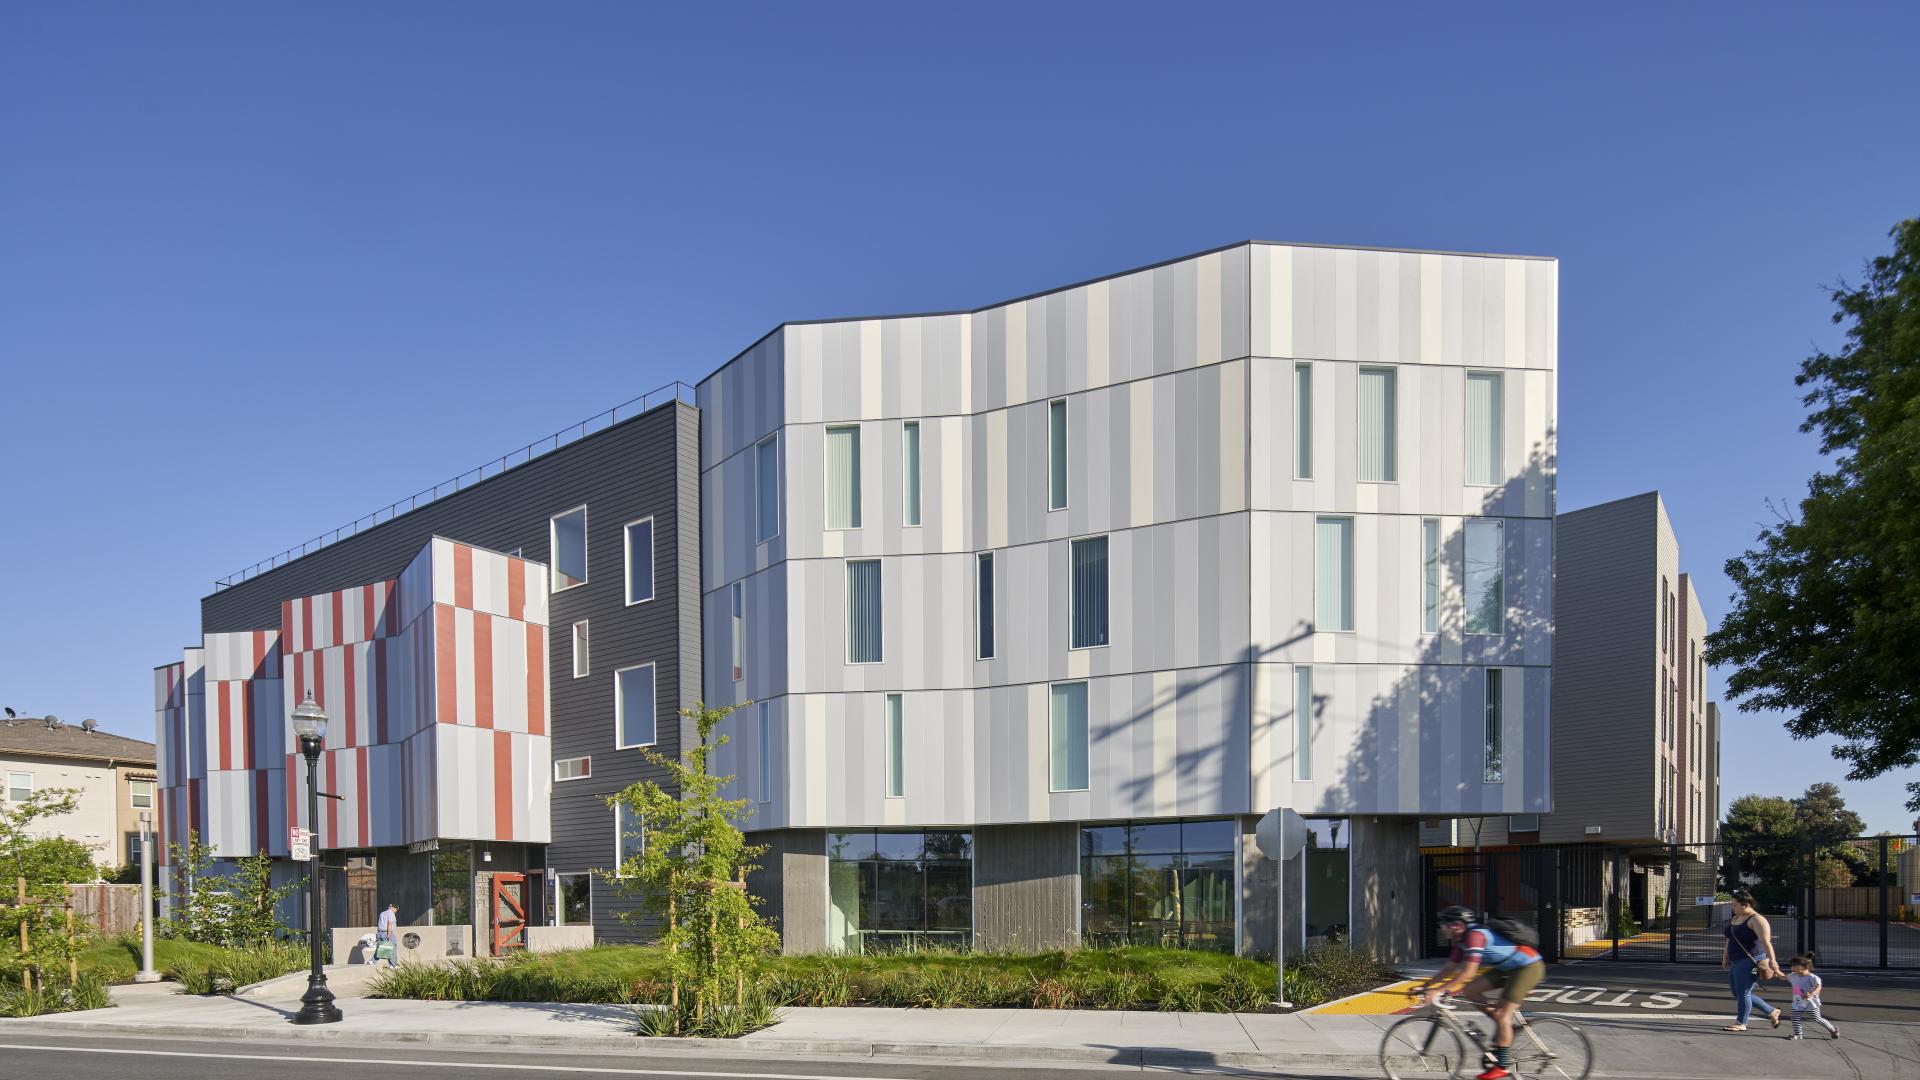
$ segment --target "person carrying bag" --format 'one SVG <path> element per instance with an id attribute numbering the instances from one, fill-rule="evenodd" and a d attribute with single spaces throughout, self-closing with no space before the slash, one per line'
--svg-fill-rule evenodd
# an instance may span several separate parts
<path id="1" fill-rule="evenodd" d="M 1745 1032 L 1753 1008 L 1768 1015 L 1773 1028 L 1779 1028 L 1782 1012 L 1763 1001 L 1755 988 L 1759 981 L 1777 977 L 1778 969 L 1774 956 L 1769 923 L 1755 908 L 1752 893 L 1744 888 L 1732 892 L 1733 920 L 1722 930 L 1727 942 L 1723 951 L 1723 968 L 1729 972 L 1729 984 L 1736 1003 L 1735 1023 L 1721 1029 L 1730 1032 Z"/>

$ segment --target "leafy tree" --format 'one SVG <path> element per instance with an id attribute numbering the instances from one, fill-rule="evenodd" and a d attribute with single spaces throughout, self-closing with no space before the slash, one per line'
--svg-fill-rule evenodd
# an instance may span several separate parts
<path id="1" fill-rule="evenodd" d="M 1866 828 L 1863 819 L 1855 812 L 1848 809 L 1837 785 L 1827 782 L 1810 785 L 1802 796 L 1792 801 L 1798 831 L 1805 838 L 1818 844 L 1829 844 L 1863 835 Z"/>
<path id="2" fill-rule="evenodd" d="M 202 844 L 197 831 L 190 831 L 186 848 L 170 843 L 171 861 L 176 868 L 171 931 L 173 935 L 191 941 L 223 946 L 248 946 L 268 943 L 291 932 L 276 919 L 280 902 L 298 888 L 298 881 L 276 888 L 271 885 L 271 858 L 262 852 L 237 860 L 231 873 L 215 873 L 212 868 L 217 849 Z"/>
<path id="3" fill-rule="evenodd" d="M 669 1029 L 678 1034 L 705 1034 L 724 1012 L 739 1017 L 746 987 L 752 983 L 764 958 L 778 948 L 779 937 L 755 909 L 759 901 L 744 890 L 744 878 L 765 848 L 747 845 L 737 823 L 748 817 L 748 799 L 723 799 L 719 793 L 734 777 L 711 774 L 710 756 L 729 739 L 712 734 L 719 723 L 741 706 L 710 708 L 703 702 L 679 712 L 696 726 L 699 742 L 678 761 L 645 749 L 646 758 L 669 773 L 675 794 L 654 781 L 641 781 L 610 797 L 608 805 L 623 807 L 625 819 L 641 821 L 642 848 L 606 878 L 617 891 L 642 895 L 646 911 L 623 913 L 623 919 L 658 918 L 666 924 L 658 942 L 670 952 L 669 971 L 675 987 Z"/>
<path id="4" fill-rule="evenodd" d="M 1786 728 L 1797 738 L 1836 735 L 1835 756 L 1849 763 L 1848 779 L 1868 779 L 1920 761 L 1920 599 L 1920 403 L 1920 218 L 1894 227 L 1892 253 L 1872 259 L 1862 285 L 1831 289 L 1835 323 L 1846 325 L 1846 343 L 1836 356 L 1819 350 L 1803 362 L 1796 380 L 1810 412 L 1801 430 L 1817 433 L 1833 468 L 1814 474 L 1796 519 L 1788 516 L 1759 533 L 1758 546 L 1725 564 L 1736 589 L 1731 612 L 1708 640 L 1708 662 L 1738 666 L 1727 687 L 1743 711 L 1782 710 L 1792 713 Z M 1908 808 L 1920 811 L 1920 782 L 1908 783 Z"/>
<path id="5" fill-rule="evenodd" d="M 92 882 L 99 874 L 93 860 L 93 847 L 64 837 L 37 835 L 36 822 L 72 813 L 76 807 L 76 788 L 47 788 L 33 791 L 26 800 L 0 805 L 0 886 L 4 886 L 4 906 L 0 906 L 0 941 L 17 950 L 22 920 L 28 922 L 27 967 L 41 972 L 64 971 L 71 956 L 84 945 L 89 932 L 83 920 L 75 923 L 70 933 L 66 917 L 66 885 L 70 882 Z M 26 904 L 17 903 L 20 880 L 26 882 Z"/>

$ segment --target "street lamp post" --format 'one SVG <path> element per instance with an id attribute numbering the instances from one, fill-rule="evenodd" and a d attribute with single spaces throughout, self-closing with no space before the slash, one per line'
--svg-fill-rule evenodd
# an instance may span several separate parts
<path id="1" fill-rule="evenodd" d="M 309 850 L 309 930 L 311 963 L 308 989 L 302 998 L 302 1008 L 293 1018 L 292 1023 L 303 1025 L 334 1023 L 342 1020 L 342 1012 L 334 1005 L 334 996 L 328 988 L 321 960 L 321 935 L 324 930 L 319 887 L 318 844 L 311 842 Z M 317 766 L 328 722 L 328 716 L 315 702 L 312 692 L 308 691 L 303 702 L 292 711 L 292 725 L 297 736 L 300 750 L 307 763 L 307 780 L 309 833 L 313 833 L 318 817 Z"/>

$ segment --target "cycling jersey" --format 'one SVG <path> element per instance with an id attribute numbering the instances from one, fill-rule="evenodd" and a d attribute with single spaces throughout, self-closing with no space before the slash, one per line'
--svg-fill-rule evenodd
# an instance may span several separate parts
<path id="1" fill-rule="evenodd" d="M 1453 948 L 1450 959 L 1455 965 L 1473 961 L 1488 969 L 1496 971 L 1512 971 L 1539 962 L 1540 956 L 1537 950 L 1514 942 L 1493 930 L 1482 927 L 1471 927 Z"/>

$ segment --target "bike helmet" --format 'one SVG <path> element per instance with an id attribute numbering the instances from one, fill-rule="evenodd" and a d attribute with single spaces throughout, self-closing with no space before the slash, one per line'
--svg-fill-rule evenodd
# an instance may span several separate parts
<path id="1" fill-rule="evenodd" d="M 1441 925 L 1447 925 L 1460 922 L 1471 924 L 1475 921 L 1475 913 L 1467 907 L 1455 905 L 1444 909 L 1437 915 L 1437 922 Z"/>

